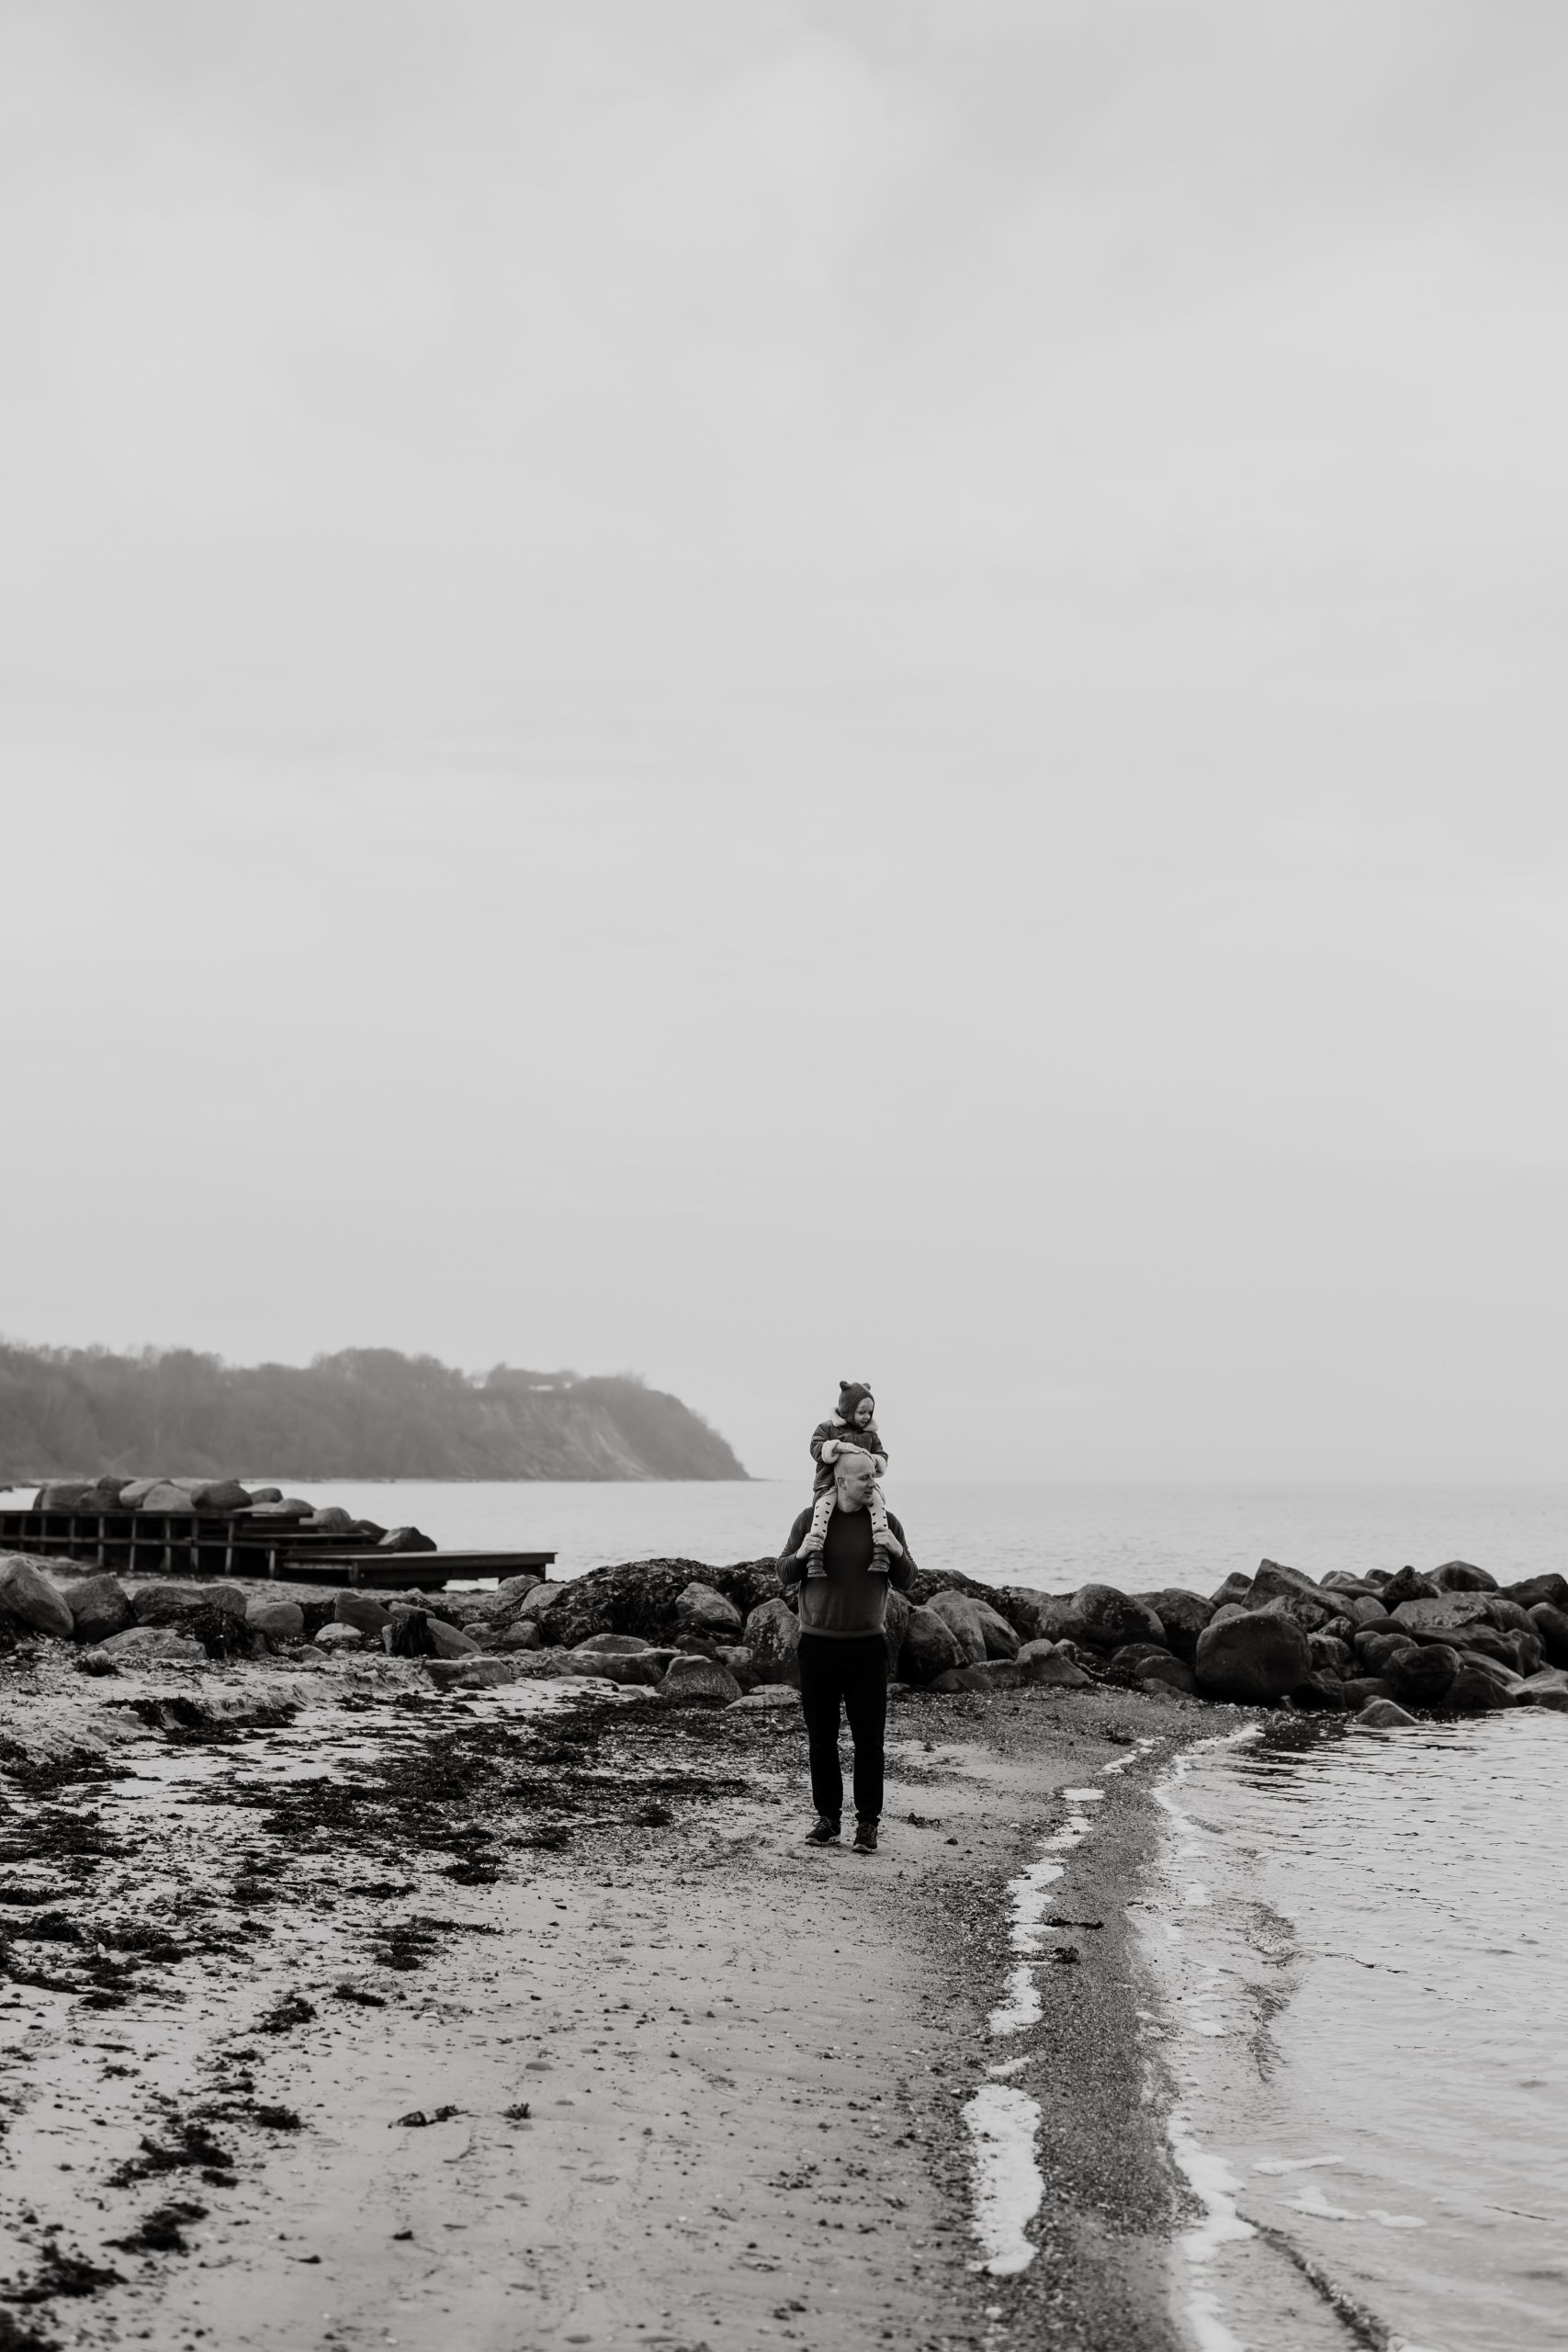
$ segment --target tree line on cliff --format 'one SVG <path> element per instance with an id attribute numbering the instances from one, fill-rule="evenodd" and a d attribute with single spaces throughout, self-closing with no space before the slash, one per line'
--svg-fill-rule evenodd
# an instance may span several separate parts
<path id="1" fill-rule="evenodd" d="M 389 1349 L 352 1349 L 317 1357 L 308 1365 L 231 1365 L 218 1356 L 180 1349 L 114 1352 L 0 1342 L 0 1480 L 107 1474 L 367 1478 L 737 1479 L 747 1476 L 727 1442 L 681 1400 L 630 1375 L 587 1377 L 498 1366 L 480 1375 Z"/>

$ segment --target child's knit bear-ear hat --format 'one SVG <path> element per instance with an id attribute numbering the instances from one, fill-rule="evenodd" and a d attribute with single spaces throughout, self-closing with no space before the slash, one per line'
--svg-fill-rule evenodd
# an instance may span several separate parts
<path id="1" fill-rule="evenodd" d="M 840 1380 L 837 1412 L 843 1420 L 852 1424 L 856 1408 L 862 1400 L 870 1399 L 874 1412 L 874 1399 L 869 1386 L 863 1383 Z"/>

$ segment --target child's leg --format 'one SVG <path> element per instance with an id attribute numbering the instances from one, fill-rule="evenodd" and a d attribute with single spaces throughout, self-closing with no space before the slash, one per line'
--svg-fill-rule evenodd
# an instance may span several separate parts
<path id="1" fill-rule="evenodd" d="M 879 1484 L 873 1484 L 868 1507 L 871 1521 L 874 1548 L 873 1571 L 886 1572 L 889 1565 L 888 1544 L 888 1518 L 886 1499 Z"/>
<path id="2" fill-rule="evenodd" d="M 827 1526 L 836 1501 L 836 1488 L 829 1487 L 817 1498 L 810 1528 L 800 1547 L 801 1555 L 808 1558 L 807 1576 L 814 1577 L 824 1577 L 826 1573 L 822 1555 Z"/>

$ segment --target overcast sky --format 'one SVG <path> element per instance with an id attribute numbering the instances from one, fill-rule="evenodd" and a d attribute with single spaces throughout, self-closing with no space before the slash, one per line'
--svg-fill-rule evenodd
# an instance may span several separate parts
<path id="1" fill-rule="evenodd" d="M 0 1007 L 6 1069 L 0 1329 L 35 1341 L 199 1344 L 244 1361 L 380 1342 L 465 1363 L 637 1370 L 705 1410 L 757 1472 L 795 1476 L 840 1374 L 869 1378 L 905 1476 L 1315 1478 L 1568 1476 L 1564 588 L 1568 545 L 1567 11 L 1550 0 L 7 0 L 0 6 Z"/>

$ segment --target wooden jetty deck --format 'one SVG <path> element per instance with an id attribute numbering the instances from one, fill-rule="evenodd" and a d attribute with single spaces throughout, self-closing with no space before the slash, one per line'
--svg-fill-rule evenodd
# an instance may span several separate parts
<path id="1" fill-rule="evenodd" d="M 0 1511 L 0 1552 L 14 1551 L 131 1575 L 254 1578 L 400 1589 L 436 1590 L 447 1581 L 546 1569 L 557 1557 L 553 1551 L 368 1550 L 360 1532 L 301 1528 L 297 1521 L 252 1519 L 242 1513 L 114 1513 L 103 1515 L 29 1510 Z"/>

